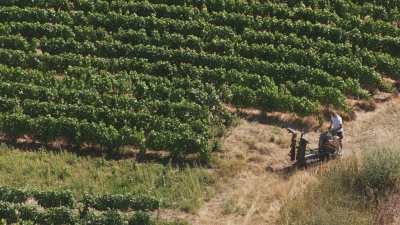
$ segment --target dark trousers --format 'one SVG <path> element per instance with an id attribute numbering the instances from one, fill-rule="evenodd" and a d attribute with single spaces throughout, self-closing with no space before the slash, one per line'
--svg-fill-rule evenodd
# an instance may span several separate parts
<path id="1" fill-rule="evenodd" d="M 337 132 L 336 134 L 342 141 L 343 137 L 343 132 Z"/>

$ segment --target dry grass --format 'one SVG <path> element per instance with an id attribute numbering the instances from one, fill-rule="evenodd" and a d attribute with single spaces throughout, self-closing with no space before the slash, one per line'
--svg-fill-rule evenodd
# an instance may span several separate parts
<path id="1" fill-rule="evenodd" d="M 308 118 L 309 122 L 295 122 L 296 118 L 286 115 L 270 115 L 266 117 L 259 117 L 255 116 L 248 116 L 254 120 L 241 120 L 237 127 L 228 132 L 222 142 L 222 147 L 213 163 L 215 167 L 210 171 L 215 175 L 217 188 L 213 197 L 202 206 L 199 210 L 192 214 L 187 214 L 175 211 L 161 212 L 160 217 L 187 219 L 194 225 L 276 225 L 282 216 L 282 209 L 287 208 L 287 200 L 313 193 L 316 189 L 309 189 L 309 185 L 318 183 L 318 172 L 328 167 L 330 163 L 303 171 L 296 171 L 291 174 L 283 175 L 265 171 L 269 165 L 287 165 L 290 138 L 285 129 L 281 128 L 293 124 L 300 126 L 306 124 L 306 128 L 315 123 L 315 119 Z M 400 121 L 400 105 L 399 106 L 396 100 L 380 104 L 375 111 L 366 113 L 362 112 L 357 113 L 357 121 L 345 122 L 345 157 L 358 156 L 365 145 L 378 146 L 384 143 L 392 142 L 400 131 L 400 127 L 396 124 Z M 355 224 L 363 224 L 370 215 L 366 211 L 333 209 L 332 219 L 338 216 L 359 218 L 361 220 L 350 220 Z M 319 132 L 309 132 L 306 137 L 311 141 L 311 147 L 316 147 L 318 138 Z M 330 199 L 321 199 L 325 201 L 329 200 L 334 201 L 336 196 L 332 195 Z M 317 224 L 329 224 L 322 221 L 315 220 Z M 319 199 L 315 199 L 309 203 L 318 203 Z M 317 212 L 322 215 L 327 213 L 322 210 Z M 297 201 L 299 208 L 302 201 Z"/>
<path id="2" fill-rule="evenodd" d="M 388 214 L 387 211 L 398 212 L 398 209 L 393 211 L 393 207 L 399 206 L 399 198 L 394 198 L 394 200 L 382 210 L 377 210 L 378 204 L 393 192 L 398 190 L 400 174 L 400 148 L 396 147 L 385 148 L 381 146 L 373 146 L 365 151 L 361 160 L 355 154 L 340 161 L 333 162 L 320 173 L 317 177 L 317 182 L 308 184 L 304 192 L 287 199 L 285 204 L 281 211 L 280 225 L 311 225 L 315 224 L 334 225 L 366 225 L 373 224 L 377 221 L 381 224 L 389 224 L 384 221 L 393 221 L 393 215 Z M 386 217 L 379 216 L 376 220 L 376 216 L 381 214 Z"/>
<path id="3" fill-rule="evenodd" d="M 280 224 L 285 225 L 291 224 L 296 225 L 310 225 L 314 224 L 335 225 L 387 224 L 394 225 L 400 221 L 397 215 L 400 210 L 400 199 L 396 193 L 393 197 L 392 192 L 397 190 L 400 176 L 400 140 L 397 136 L 400 130 L 398 123 L 400 119 L 400 108 L 396 100 L 380 106 L 376 112 L 360 114 L 357 121 L 351 123 L 347 130 L 348 135 L 345 143 L 347 156 L 343 161 L 330 162 L 317 178 L 317 182 L 308 184 L 303 193 L 287 199 L 281 210 Z"/>
<path id="4" fill-rule="evenodd" d="M 398 194 L 393 194 L 385 201 L 381 203 L 377 210 L 377 216 L 375 222 L 375 224 L 380 225 L 396 225 L 400 224 L 400 195 Z"/>
<path id="5" fill-rule="evenodd" d="M 294 174 L 291 178 L 272 173 L 266 172 L 267 165 L 287 163 L 287 156 L 290 137 L 285 129 L 275 126 L 262 124 L 255 122 L 250 122 L 242 120 L 238 126 L 230 132 L 223 141 L 223 147 L 214 162 L 215 167 L 214 171 L 217 184 L 217 190 L 213 198 L 209 201 L 194 214 L 173 214 L 169 211 L 164 216 L 187 219 L 195 225 L 203 225 L 246 224 L 250 225 L 267 224 L 274 224 L 279 217 L 279 211 L 283 201 L 291 194 L 299 192 L 313 176 L 306 172 L 301 172 Z"/>

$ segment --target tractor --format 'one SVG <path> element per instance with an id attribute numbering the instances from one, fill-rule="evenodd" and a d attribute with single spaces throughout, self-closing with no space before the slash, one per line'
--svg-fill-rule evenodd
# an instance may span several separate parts
<path id="1" fill-rule="evenodd" d="M 339 157 L 342 155 L 342 143 L 340 138 L 332 131 L 327 131 L 321 134 L 319 138 L 318 148 L 312 149 L 308 147 L 309 141 L 305 137 L 306 132 L 300 132 L 300 138 L 297 144 L 298 132 L 291 128 L 287 128 L 288 132 L 292 134 L 289 156 L 291 161 L 295 161 L 295 165 L 299 167 L 307 167 L 309 164 L 320 161 L 320 162 Z"/>

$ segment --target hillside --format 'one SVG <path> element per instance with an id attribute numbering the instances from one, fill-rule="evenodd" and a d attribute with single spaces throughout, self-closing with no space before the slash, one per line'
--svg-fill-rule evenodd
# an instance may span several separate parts
<path id="1" fill-rule="evenodd" d="M 184 224 L 188 221 L 194 224 L 274 224 L 279 218 L 289 196 L 302 191 L 315 177 L 308 170 L 285 175 L 266 172 L 269 165 L 285 165 L 289 138 L 284 129 L 288 126 L 303 127 L 313 125 L 308 137 L 314 141 L 318 135 L 317 126 L 324 123 L 324 113 L 332 108 L 348 119 L 358 119 L 346 123 L 347 132 L 345 145 L 349 152 L 361 152 L 365 145 L 375 145 L 394 139 L 397 127 L 388 123 L 398 121 L 396 100 L 380 105 L 376 112 L 359 112 L 375 105 L 373 97 L 383 93 L 389 95 L 394 91 L 394 83 L 400 79 L 399 1 L 357 0 L 176 0 L 10 0 L 0 2 L 0 160 L 0 216 L 10 222 L 29 220 L 38 224 L 130 224 Z"/>
<path id="2" fill-rule="evenodd" d="M 143 153 L 147 150 L 167 150 L 174 158 L 196 152 L 207 160 L 210 139 L 221 134 L 217 131 L 230 124 L 230 119 L 221 104 L 231 104 L 237 107 L 251 107 L 269 111 L 292 112 L 301 115 L 316 114 L 322 105 L 349 111 L 346 98 L 368 98 L 368 91 L 391 89 L 381 75 L 395 79 L 399 78 L 399 47 L 396 8 L 386 5 L 359 4 L 348 0 L 291 2 L 287 4 L 279 2 L 211 1 L 148 1 L 96 1 L 76 0 L 34 1 L 15 0 L 0 2 L 1 34 L 0 40 L 1 80 L 1 130 L 11 141 L 24 135 L 45 145 L 60 140 L 68 147 L 79 149 L 90 146 L 111 151 L 121 146 L 133 146 Z"/>
<path id="3" fill-rule="evenodd" d="M 190 221 L 195 225 L 225 225 L 276 224 L 281 217 L 280 213 L 284 205 L 293 198 L 300 195 L 307 188 L 309 184 L 315 182 L 319 173 L 336 162 L 331 162 L 306 170 L 300 170 L 290 174 L 267 171 L 268 166 L 288 163 L 288 157 L 290 138 L 285 129 L 272 125 L 250 122 L 243 120 L 224 140 L 224 160 L 229 160 L 236 165 L 230 168 L 235 173 L 219 190 L 215 197 L 209 201 L 195 214 L 184 214 L 167 211 L 165 217 L 184 218 Z M 357 155 L 361 155 L 368 149 L 382 149 L 389 148 L 399 145 L 397 136 L 400 128 L 398 124 L 400 117 L 400 111 L 399 98 L 379 105 L 376 111 L 366 113 L 364 112 L 357 113 L 357 120 L 345 123 L 346 135 L 344 142 L 344 159 Z M 398 218 L 396 213 L 399 207 L 397 194 L 393 201 L 389 202 L 381 211 L 381 220 L 388 221 L 392 215 Z M 307 139 L 311 141 L 312 146 L 317 144 L 318 131 L 307 134 Z M 340 224 L 330 220 L 330 224 Z"/>

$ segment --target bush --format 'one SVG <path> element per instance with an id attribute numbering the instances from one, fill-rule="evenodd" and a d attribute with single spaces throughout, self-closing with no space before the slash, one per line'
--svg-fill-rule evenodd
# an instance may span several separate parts
<path id="1" fill-rule="evenodd" d="M 398 183 L 400 176 L 400 151 L 396 149 L 387 149 L 382 149 L 372 151 L 371 150 L 364 154 L 363 160 L 363 164 L 360 171 L 360 178 L 363 185 L 362 187 L 365 193 L 370 189 L 376 195 L 382 196 L 388 192 L 393 191 Z"/>
<path id="2" fill-rule="evenodd" d="M 362 198 L 381 197 L 389 192 L 394 190 L 400 176 L 400 154 L 399 150 L 385 148 L 377 150 L 368 149 L 363 155 L 361 163 L 354 157 L 349 160 L 334 165 L 322 174 L 322 179 L 324 183 L 330 184 L 331 187 L 340 187 L 343 192 L 350 192 Z"/>
<path id="3" fill-rule="evenodd" d="M 7 222 L 7 224 L 9 224 L 17 222 L 17 212 L 14 206 L 10 203 L 5 202 L 1 202 L 0 205 L 0 217 L 1 219 L 5 219 Z"/>
<path id="4" fill-rule="evenodd" d="M 125 221 L 123 217 L 118 211 L 114 210 L 109 210 L 102 214 L 97 215 L 93 212 L 89 212 L 82 218 L 81 223 L 81 224 L 86 225 L 121 225 L 125 224 L 124 221 Z"/>
<path id="5" fill-rule="evenodd" d="M 94 196 L 90 195 L 85 195 L 82 201 L 86 208 L 92 207 L 98 210 L 116 209 L 120 210 L 125 211 L 129 209 L 140 210 L 152 210 L 160 208 L 160 201 L 152 197 L 146 195 L 136 194 L 128 194 L 124 195 L 120 194 L 116 194 L 112 195 L 109 194 L 107 195 Z"/>
<path id="6" fill-rule="evenodd" d="M 44 212 L 40 212 L 37 208 L 38 207 L 26 205 L 22 205 L 19 209 L 19 214 L 20 212 L 19 218 L 20 220 L 27 221 L 31 221 L 36 223 L 37 224 L 43 223 L 46 219 L 46 216 Z"/>
<path id="7" fill-rule="evenodd" d="M 21 203 L 26 201 L 28 197 L 28 194 L 25 192 L 24 191 L 13 188 L 7 187 L 0 187 L 0 200 L 3 201 L 15 203 Z"/>
<path id="8" fill-rule="evenodd" d="M 103 216 L 104 216 L 102 225 L 122 225 L 124 224 L 124 220 L 120 213 L 118 211 L 112 210 L 108 210 L 110 211 L 105 212 Z"/>
<path id="9" fill-rule="evenodd" d="M 130 219 L 128 224 L 131 225 L 155 225 L 154 221 L 152 221 L 151 217 L 145 212 L 141 211 L 137 211 Z"/>
<path id="10" fill-rule="evenodd" d="M 75 204 L 75 200 L 73 195 L 72 192 L 68 191 L 32 191 L 32 196 L 37 200 L 40 205 L 46 208 L 55 207 L 60 207 L 64 206 L 69 208 L 73 208 Z"/>
<path id="11" fill-rule="evenodd" d="M 76 223 L 76 218 L 71 209 L 64 207 L 60 207 L 58 208 L 51 208 L 47 213 L 47 220 L 48 224 L 56 225 L 60 225 L 69 224 L 71 225 Z"/>

